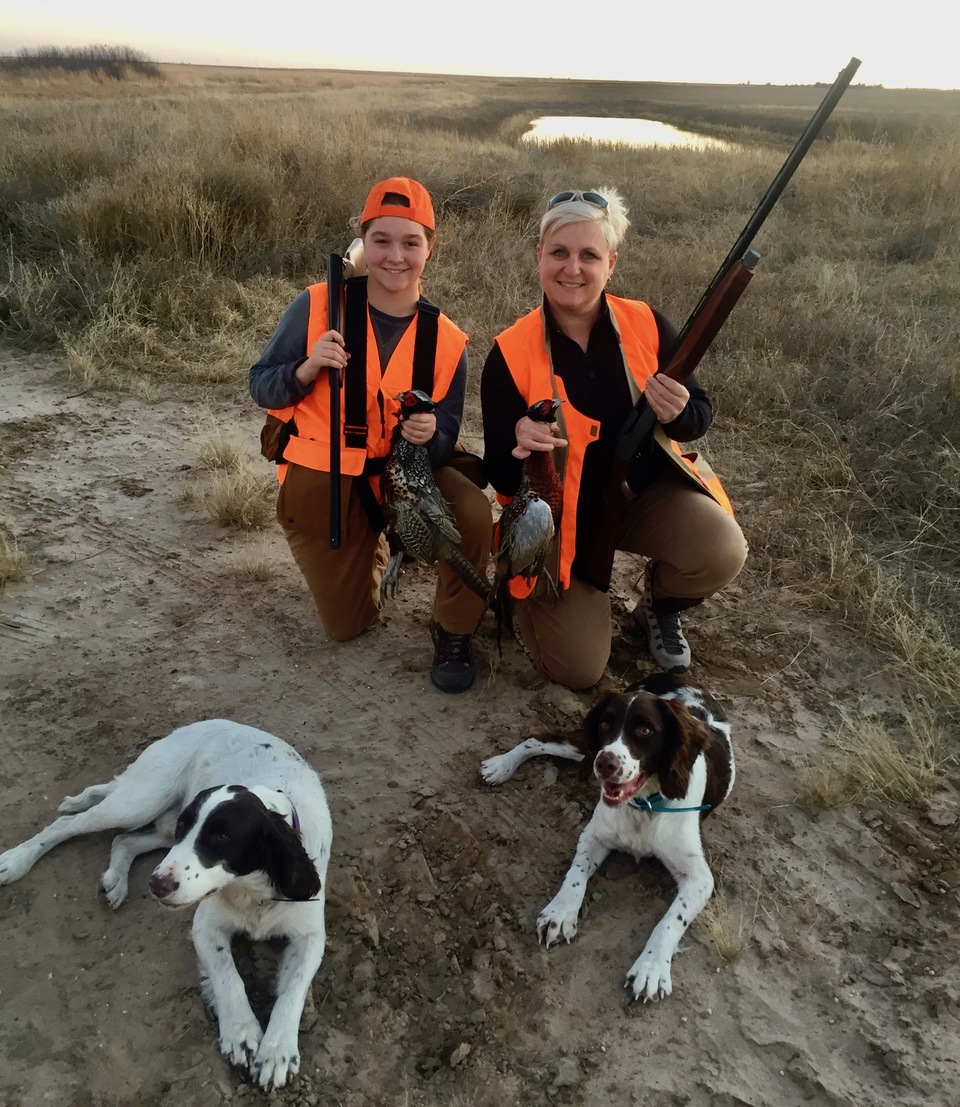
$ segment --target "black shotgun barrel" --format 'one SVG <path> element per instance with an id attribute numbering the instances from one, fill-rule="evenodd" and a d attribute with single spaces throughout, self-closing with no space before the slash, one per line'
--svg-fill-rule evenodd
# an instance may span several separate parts
<path id="1" fill-rule="evenodd" d="M 676 346 L 680 345 L 695 322 L 698 314 L 730 267 L 742 258 L 799 165 L 849 85 L 862 61 L 854 57 L 840 73 L 829 90 L 792 149 L 708 287 L 678 336 Z"/>
<path id="2" fill-rule="evenodd" d="M 341 442 L 340 415 L 341 382 L 339 369 L 332 367 L 328 370 L 330 394 L 330 547 L 338 550 L 341 545 L 340 449 Z M 344 269 L 343 257 L 336 253 L 330 253 L 327 266 L 328 328 L 342 334 L 342 296 Z"/>
<path id="3" fill-rule="evenodd" d="M 861 62 L 853 57 L 836 79 L 807 125 L 680 332 L 661 371 L 677 379 L 685 380 L 703 356 L 746 286 L 760 257 L 748 247 L 851 81 Z M 622 426 L 616 447 L 616 457 L 622 462 L 636 457 L 646 437 L 654 429 L 656 418 L 642 395 Z"/>

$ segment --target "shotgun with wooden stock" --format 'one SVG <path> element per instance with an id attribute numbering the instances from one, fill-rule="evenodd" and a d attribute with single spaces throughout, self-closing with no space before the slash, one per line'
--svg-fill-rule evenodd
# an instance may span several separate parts
<path id="1" fill-rule="evenodd" d="M 850 83 L 861 62 L 853 57 L 836 79 L 769 187 L 679 334 L 665 366 L 657 371 L 683 383 L 692 374 L 750 281 L 760 256 L 749 246 L 824 124 Z M 643 456 L 658 420 L 642 395 L 622 427 L 616 446 L 612 495 L 621 497 L 621 508 L 637 498 L 629 482 L 630 471 L 635 461 Z"/>

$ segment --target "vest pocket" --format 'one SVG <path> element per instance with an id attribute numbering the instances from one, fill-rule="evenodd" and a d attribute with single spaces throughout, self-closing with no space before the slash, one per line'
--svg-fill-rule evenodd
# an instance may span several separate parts
<path id="1" fill-rule="evenodd" d="M 284 460 L 283 453 L 291 434 L 296 433 L 296 428 L 293 418 L 283 421 L 271 413 L 268 413 L 260 435 L 261 453 L 266 460 L 280 464 Z"/>

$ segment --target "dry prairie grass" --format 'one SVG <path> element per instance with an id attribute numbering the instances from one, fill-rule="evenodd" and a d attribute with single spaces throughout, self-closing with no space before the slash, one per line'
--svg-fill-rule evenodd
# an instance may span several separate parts
<path id="1" fill-rule="evenodd" d="M 211 415 L 200 422 L 195 432 L 196 440 L 194 455 L 198 466 L 205 470 L 237 473 L 242 471 L 249 455 L 249 445 L 242 440 L 237 432 L 219 425 Z"/>
<path id="2" fill-rule="evenodd" d="M 232 561 L 234 570 L 239 579 L 250 582 L 263 583 L 274 579 L 281 574 L 283 570 L 277 558 L 275 550 L 265 542 L 261 542 L 237 552 Z"/>
<path id="3" fill-rule="evenodd" d="M 753 903 L 731 894 L 719 887 L 704 908 L 702 915 L 708 932 L 720 957 L 727 963 L 734 962 L 747 945 L 754 930 L 759 912 L 759 893 L 752 889 L 748 890 L 753 896 Z"/>
<path id="4" fill-rule="evenodd" d="M 915 804 L 930 796 L 938 779 L 946 772 L 956 772 L 957 752 L 945 729 L 928 704 L 919 701 L 901 719 L 891 723 L 881 719 L 844 716 L 827 759 L 808 762 L 803 771 L 798 802 L 817 808 L 841 807 L 869 795 L 894 803 Z"/>
<path id="5" fill-rule="evenodd" d="M 256 531 L 265 529 L 275 520 L 274 507 L 276 480 L 272 475 L 265 477 L 261 470 L 253 468 L 245 461 L 239 468 L 229 471 L 218 470 L 213 475 L 211 484 L 199 497 L 201 504 L 215 520 L 223 526 L 245 531 Z"/>
<path id="6" fill-rule="evenodd" d="M 439 243 L 426 291 L 470 333 L 473 369 L 463 434 L 476 440 L 478 370 L 495 333 L 539 299 L 532 248 L 542 198 L 570 184 L 615 184 L 626 196 L 633 222 L 611 290 L 647 298 L 680 323 L 698 298 L 823 93 L 823 89 L 680 86 L 165 66 L 165 82 L 52 80 L 42 87 L 0 76 L 0 274 L 0 328 L 17 342 L 60 347 L 87 387 L 208 391 L 210 384 L 244 394 L 246 370 L 298 288 L 322 276 L 327 254 L 350 241 L 355 211 L 370 182 L 388 173 L 417 176 L 432 190 L 439 211 Z M 709 451 L 729 485 L 751 543 L 753 582 L 795 585 L 798 572 L 807 600 L 831 609 L 885 649 L 908 681 L 938 704 L 960 695 L 960 418 L 960 342 L 956 306 L 960 298 L 960 94 L 852 88 L 754 243 L 764 256 L 753 282 L 701 369 L 718 413 Z M 642 114 L 738 139 L 741 150 L 713 156 L 573 142 L 532 149 L 516 141 L 523 122 L 536 114 Z M 266 526 L 271 518 L 267 494 L 251 472 L 221 472 L 209 509 L 230 526 Z"/>
<path id="7" fill-rule="evenodd" d="M 27 557 L 19 548 L 15 538 L 10 534 L 4 526 L 0 525 L 0 586 L 8 582 L 22 580 L 26 576 L 27 564 Z"/>

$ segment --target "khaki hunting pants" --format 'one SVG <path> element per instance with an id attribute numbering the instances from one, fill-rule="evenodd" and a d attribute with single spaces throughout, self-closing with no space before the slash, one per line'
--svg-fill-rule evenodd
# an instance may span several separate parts
<path id="1" fill-rule="evenodd" d="M 385 537 L 372 529 L 356 489 L 356 478 L 341 475 L 342 536 L 340 549 L 331 549 L 329 539 L 330 475 L 291 463 L 277 499 L 277 515 L 295 560 L 308 585 L 322 623 L 333 639 L 341 641 L 351 640 L 379 620 L 380 583 L 390 556 Z M 460 548 L 482 575 L 486 576 L 492 538 L 492 511 L 486 495 L 455 463 L 433 470 L 438 488 L 452 508 L 462 539 Z M 484 611 L 484 603 L 445 562 L 439 562 L 432 617 L 451 634 L 472 634 Z"/>
<path id="2" fill-rule="evenodd" d="M 676 612 L 695 605 L 720 590 L 740 573 L 749 549 L 739 525 L 714 499 L 683 478 L 668 472 L 652 484 L 624 514 L 616 544 L 618 550 L 646 556 L 653 564 L 653 595 L 655 611 Z M 516 619 L 523 642 L 536 667 L 549 678 L 574 690 L 584 690 L 598 683 L 610 657 L 612 639 L 610 595 L 574 578 L 557 602 L 541 596 L 516 603 Z"/>

